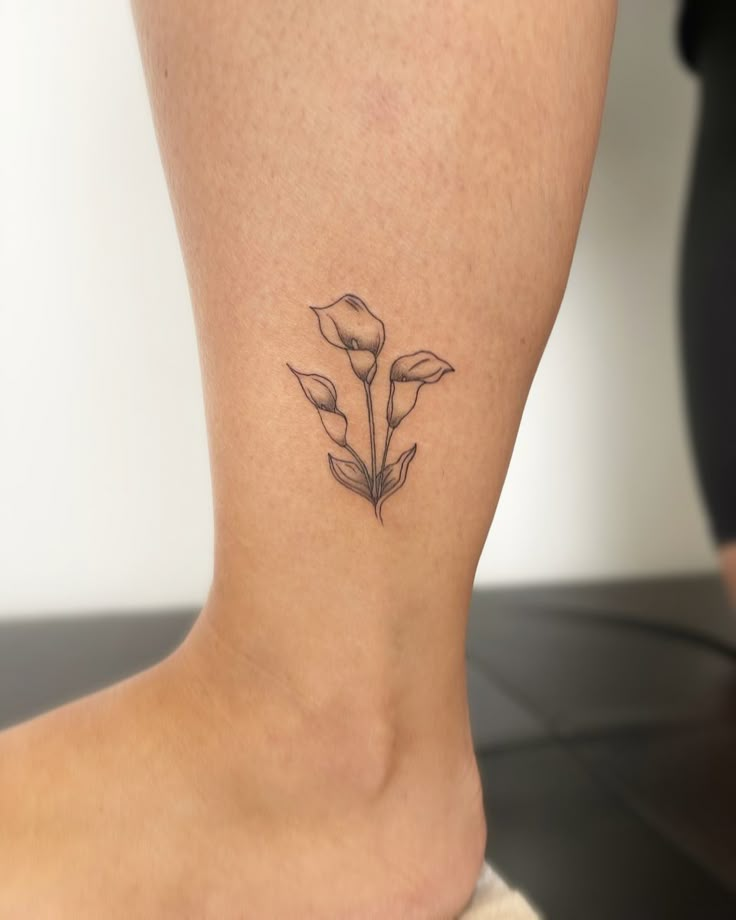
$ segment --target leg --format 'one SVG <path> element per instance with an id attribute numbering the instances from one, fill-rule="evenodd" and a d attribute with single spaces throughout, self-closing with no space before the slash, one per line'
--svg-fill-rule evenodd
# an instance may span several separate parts
<path id="1" fill-rule="evenodd" d="M 683 244 L 681 291 L 682 334 L 687 403 L 696 464 L 714 538 L 719 547 L 722 575 L 731 600 L 736 607 L 736 421 L 733 416 L 736 403 L 736 260 L 733 249 L 736 238 L 736 119 L 733 107 L 733 92 L 736 87 L 736 11 L 730 2 L 709 5 L 698 34 L 697 60 L 702 82 L 702 101 L 698 137 Z"/>
<path id="2" fill-rule="evenodd" d="M 171 659 L 140 678 L 24 729 L 9 741 L 18 761 L 47 746 L 73 744 L 82 786 L 35 819 L 37 841 L 59 810 L 86 815 L 86 827 L 70 837 L 81 879 L 102 853 L 114 852 L 88 910 L 124 891 L 126 916 L 201 916 L 204 902 L 217 918 L 248 917 L 455 917 L 469 897 L 484 854 L 485 824 L 468 723 L 464 665 L 464 627 L 475 567 L 497 502 L 524 402 L 565 286 L 595 147 L 613 25 L 613 4 L 594 0 L 531 3 L 409 0 L 288 3 L 260 0 L 137 0 L 134 5 L 158 133 L 192 290 L 207 406 L 216 524 L 216 565 L 209 601 L 189 639 Z M 126 798 L 94 781 L 100 763 L 108 764 Z"/>

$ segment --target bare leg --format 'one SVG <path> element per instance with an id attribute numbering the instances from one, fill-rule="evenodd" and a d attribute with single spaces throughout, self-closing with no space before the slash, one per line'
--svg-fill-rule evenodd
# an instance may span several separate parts
<path id="1" fill-rule="evenodd" d="M 112 893 L 125 894 L 125 916 L 181 916 L 254 917 L 453 917 L 469 897 L 484 851 L 485 824 L 467 717 L 464 662 L 465 623 L 474 570 L 494 511 L 529 386 L 564 290 L 595 146 L 613 24 L 613 4 L 598 0 L 454 2 L 211 0 L 137 0 L 134 5 L 157 127 L 194 301 L 207 406 L 216 518 L 216 565 L 210 598 L 190 638 L 169 661 L 134 681 L 19 730 L 5 742 L 22 763 L 35 751 L 71 745 L 79 765 L 59 804 L 52 777 L 39 780 L 53 804 L 32 807 L 35 840 L 46 840 L 59 815 L 81 815 L 63 843 L 74 855 L 63 898 L 70 916 L 97 915 Z M 52 846 L 14 896 L 24 905 L 53 874 Z M 98 782 L 101 762 L 111 770 L 112 790 Z"/>

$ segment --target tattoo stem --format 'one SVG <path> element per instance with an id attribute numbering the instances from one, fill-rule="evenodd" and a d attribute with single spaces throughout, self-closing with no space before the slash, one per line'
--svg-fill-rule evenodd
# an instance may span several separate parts
<path id="1" fill-rule="evenodd" d="M 383 475 L 385 470 L 386 463 L 389 447 L 390 441 L 394 430 L 390 425 L 387 429 L 385 444 L 382 461 L 379 474 L 379 478 L 382 482 Z"/>
<path id="2" fill-rule="evenodd" d="M 368 414 L 370 438 L 371 460 L 371 493 L 376 497 L 376 456 L 375 427 L 372 400 L 370 384 L 364 381 Z"/>

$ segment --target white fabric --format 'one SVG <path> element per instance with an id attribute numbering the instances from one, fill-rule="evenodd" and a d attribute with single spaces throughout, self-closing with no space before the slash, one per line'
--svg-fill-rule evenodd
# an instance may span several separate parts
<path id="1" fill-rule="evenodd" d="M 484 863 L 478 880 L 473 898 L 462 914 L 460 920 L 540 920 L 539 916 L 519 893 L 512 890 L 504 883 L 488 864 Z"/>

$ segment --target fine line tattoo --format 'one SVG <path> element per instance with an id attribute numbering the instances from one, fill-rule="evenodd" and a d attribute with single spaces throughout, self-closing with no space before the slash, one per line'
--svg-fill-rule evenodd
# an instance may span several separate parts
<path id="1" fill-rule="evenodd" d="M 332 345 L 346 352 L 353 371 L 364 387 L 370 448 L 370 467 L 347 439 L 348 419 L 337 407 L 337 389 L 330 379 L 318 374 L 300 372 L 287 362 L 288 369 L 296 376 L 307 399 L 317 410 L 324 429 L 333 442 L 349 453 L 352 459 L 341 458 L 328 453 L 329 468 L 334 478 L 344 487 L 368 500 L 373 506 L 377 519 L 382 522 L 382 505 L 405 484 L 409 466 L 416 453 L 417 444 L 404 451 L 392 462 L 388 462 L 390 444 L 395 430 L 416 405 L 419 391 L 423 385 L 435 383 L 454 369 L 448 362 L 425 350 L 398 357 L 391 366 L 389 376 L 390 386 L 386 409 L 386 430 L 379 466 L 377 462 L 376 425 L 371 387 L 377 371 L 378 357 L 385 343 L 385 328 L 383 322 L 373 314 L 361 298 L 353 294 L 347 294 L 325 307 L 309 307 L 316 315 L 322 336 Z"/>

